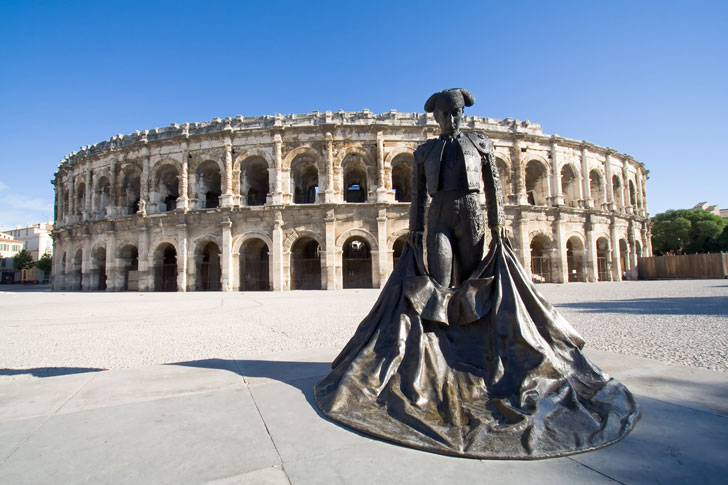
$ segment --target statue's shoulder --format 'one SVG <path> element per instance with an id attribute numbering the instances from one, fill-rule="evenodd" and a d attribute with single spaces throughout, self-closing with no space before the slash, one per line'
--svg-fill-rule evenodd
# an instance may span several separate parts
<path id="1" fill-rule="evenodd" d="M 435 139 L 429 139 L 424 143 L 418 146 L 414 153 L 415 160 L 420 161 L 424 160 L 429 153 L 434 147 L 438 139 L 434 138 Z"/>
<path id="2" fill-rule="evenodd" d="M 485 155 L 489 153 L 493 150 L 493 143 L 488 137 L 483 134 L 479 132 L 473 132 L 469 133 L 465 133 L 468 138 L 475 146 L 482 155 Z"/>

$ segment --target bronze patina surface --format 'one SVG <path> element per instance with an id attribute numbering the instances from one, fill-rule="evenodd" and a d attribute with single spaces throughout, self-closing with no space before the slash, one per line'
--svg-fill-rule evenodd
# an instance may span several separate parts
<path id="1" fill-rule="evenodd" d="M 627 388 L 600 370 L 581 353 L 585 341 L 537 290 L 511 248 L 504 226 L 503 204 L 492 142 L 482 135 L 460 132 L 462 108 L 473 104 L 474 98 L 467 90 L 454 89 L 437 92 L 426 102 L 425 110 L 434 113 L 443 135 L 422 145 L 415 152 L 409 243 L 373 308 L 332 365 L 332 372 L 315 386 L 315 402 L 328 417 L 356 430 L 407 446 L 445 454 L 481 458 L 538 459 L 588 451 L 619 441 L 633 428 L 639 417 L 639 406 Z M 484 257 L 484 217 L 479 202 L 480 177 L 485 187 L 488 223 L 493 237 Z M 426 221 L 427 265 L 422 248 Z M 425 214 L 426 194 L 433 198 Z"/>

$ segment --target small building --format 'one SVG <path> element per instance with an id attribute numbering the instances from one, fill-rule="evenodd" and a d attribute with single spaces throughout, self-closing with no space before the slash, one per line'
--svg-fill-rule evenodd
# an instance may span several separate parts
<path id="1" fill-rule="evenodd" d="M 19 226 L 14 229 L 5 230 L 5 233 L 17 243 L 20 243 L 20 247 L 13 255 L 13 256 L 24 247 L 31 255 L 32 259 L 36 262 L 41 258 L 43 254 L 53 255 L 53 240 L 51 234 L 54 225 L 48 221 L 23 227 Z M 14 280 L 27 281 L 49 281 L 50 275 L 34 267 L 30 269 L 15 273 Z M 13 269 L 12 257 L 8 268 Z M 5 271 L 5 265 L 3 265 L 3 271 Z"/>
<path id="2" fill-rule="evenodd" d="M 0 232 L 0 283 L 12 283 L 16 278 L 16 272 L 13 263 L 14 256 L 24 247 L 24 243 L 16 239 L 8 233 Z"/>

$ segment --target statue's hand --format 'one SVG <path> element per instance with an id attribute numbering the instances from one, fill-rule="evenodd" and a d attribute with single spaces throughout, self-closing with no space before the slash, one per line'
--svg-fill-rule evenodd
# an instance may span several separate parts
<path id="1" fill-rule="evenodd" d="M 501 241 L 507 239 L 507 231 L 505 226 L 503 225 L 497 225 L 492 227 L 491 226 L 491 230 L 492 238 Z"/>
<path id="2" fill-rule="evenodd" d="M 421 249 L 423 246 L 423 240 L 424 232 L 422 231 L 410 230 L 407 235 L 407 243 L 414 249 Z"/>

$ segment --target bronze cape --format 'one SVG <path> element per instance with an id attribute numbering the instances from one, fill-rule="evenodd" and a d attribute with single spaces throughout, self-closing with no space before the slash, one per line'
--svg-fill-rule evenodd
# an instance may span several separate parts
<path id="1" fill-rule="evenodd" d="M 421 258 L 407 246 L 369 315 L 362 321 L 352 338 L 332 364 L 332 372 L 315 386 L 315 402 L 328 417 L 361 432 L 411 447 L 444 454 L 477 458 L 534 459 L 553 457 L 592 450 L 619 441 L 633 428 L 639 417 L 639 408 L 630 390 L 603 372 L 582 354 L 583 339 L 536 289 L 507 241 L 494 240 L 472 277 L 456 288 L 442 288 L 426 274 Z"/>

